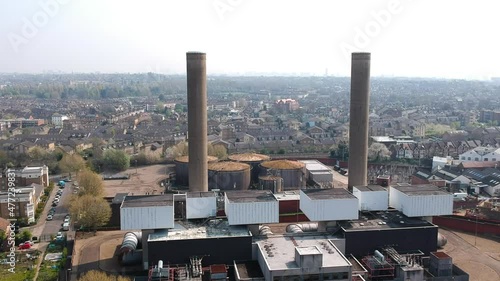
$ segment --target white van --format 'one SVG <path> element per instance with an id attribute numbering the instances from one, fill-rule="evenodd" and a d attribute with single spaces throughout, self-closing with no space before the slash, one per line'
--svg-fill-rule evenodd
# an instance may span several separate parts
<path id="1" fill-rule="evenodd" d="M 68 231 L 69 229 L 69 222 L 67 222 L 63 224 L 63 229 L 64 231 Z"/>

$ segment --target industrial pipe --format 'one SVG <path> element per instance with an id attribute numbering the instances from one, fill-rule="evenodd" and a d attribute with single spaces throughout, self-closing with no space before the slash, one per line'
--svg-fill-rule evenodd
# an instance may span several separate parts
<path id="1" fill-rule="evenodd" d="M 291 224 L 286 227 L 286 232 L 293 233 L 313 232 L 318 230 L 318 223 L 306 223 L 302 224 Z"/>
<path id="2" fill-rule="evenodd" d="M 270 228 L 270 227 L 266 225 L 263 225 L 259 227 L 259 235 L 272 235 L 273 233 Z"/>

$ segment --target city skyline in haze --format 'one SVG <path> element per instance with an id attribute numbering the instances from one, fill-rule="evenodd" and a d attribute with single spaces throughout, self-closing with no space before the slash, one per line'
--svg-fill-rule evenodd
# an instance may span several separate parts
<path id="1" fill-rule="evenodd" d="M 189 51 L 207 52 L 207 71 L 209 75 L 311 75 L 350 76 L 350 52 L 372 52 L 372 76 L 456 78 L 483 80 L 500 76 L 500 55 L 497 51 L 500 47 L 495 28 L 500 25 L 500 20 L 495 13 L 500 9 L 500 3 L 485 0 L 472 3 L 445 0 L 441 1 L 379 0 L 375 1 L 281 0 L 269 1 L 259 0 L 125 1 L 110 0 L 106 1 L 40 0 L 36 1 L 12 1 L 0 3 L 0 72 L 9 73 L 71 72 L 134 73 L 152 72 L 166 74 L 185 74 L 185 54 Z"/>

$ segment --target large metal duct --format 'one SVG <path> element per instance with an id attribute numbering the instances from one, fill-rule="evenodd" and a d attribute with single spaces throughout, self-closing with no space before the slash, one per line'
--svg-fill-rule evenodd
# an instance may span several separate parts
<path id="1" fill-rule="evenodd" d="M 273 233 L 270 227 L 266 225 L 263 225 L 259 227 L 259 235 L 272 235 Z"/>
<path id="2" fill-rule="evenodd" d="M 437 243 L 437 247 L 439 248 L 443 248 L 447 243 L 447 239 L 446 236 L 445 236 L 440 233 L 438 233 Z"/>
<path id="3" fill-rule="evenodd" d="M 140 232 L 127 232 L 124 236 L 122 244 L 120 248 L 120 252 L 122 253 L 126 253 L 134 251 L 139 248 L 141 243 L 142 237 L 142 233 Z"/>
<path id="4" fill-rule="evenodd" d="M 313 232 L 318 230 L 318 223 L 306 223 L 302 224 L 291 224 L 286 227 L 286 232 L 293 233 Z"/>
<path id="5" fill-rule="evenodd" d="M 189 174 L 189 191 L 208 191 L 208 179 L 207 158 L 208 154 L 207 147 L 207 94 L 206 71 L 206 54 L 197 52 L 189 52 L 186 54 L 187 64 L 187 89 L 188 111 L 188 128 Z"/>
<path id="6" fill-rule="evenodd" d="M 353 186 L 367 186 L 367 166 L 368 144 L 369 99 L 370 89 L 370 71 L 371 53 L 352 53 L 351 78 L 350 120 L 349 135 L 349 156 L 348 167 L 349 171 L 348 182 L 348 187 L 351 192 Z"/>

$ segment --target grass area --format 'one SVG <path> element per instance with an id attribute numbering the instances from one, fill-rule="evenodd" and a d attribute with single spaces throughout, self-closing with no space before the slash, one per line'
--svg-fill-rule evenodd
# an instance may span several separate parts
<path id="1" fill-rule="evenodd" d="M 37 281 L 55 281 L 58 279 L 60 267 L 60 262 L 45 261 L 41 264 L 37 279 Z"/>
<path id="2" fill-rule="evenodd" d="M 35 275 L 36 267 L 37 262 L 40 257 L 40 252 L 36 250 L 32 251 L 16 252 L 16 263 L 14 268 L 14 272 L 9 271 L 10 267 L 11 268 L 9 264 L 3 264 L 3 262 L 7 257 L 7 253 L 0 253 L 0 260 L 2 263 L 0 266 L 0 270 L 1 280 L 10 281 L 16 281 L 33 280 Z"/>

